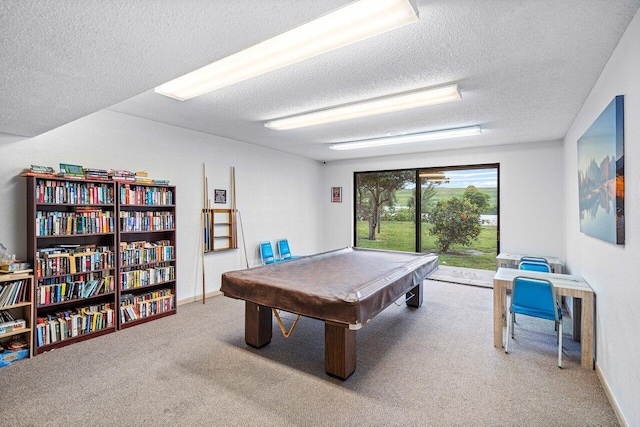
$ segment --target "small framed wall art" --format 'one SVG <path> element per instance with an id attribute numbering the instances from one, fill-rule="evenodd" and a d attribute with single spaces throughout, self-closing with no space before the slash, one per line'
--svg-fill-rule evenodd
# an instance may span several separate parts
<path id="1" fill-rule="evenodd" d="M 226 204 L 226 190 L 219 189 L 215 189 L 214 192 L 214 203 L 219 204 Z"/>
<path id="2" fill-rule="evenodd" d="M 336 203 L 341 203 L 342 201 L 342 187 L 332 187 L 331 190 L 331 202 Z"/>

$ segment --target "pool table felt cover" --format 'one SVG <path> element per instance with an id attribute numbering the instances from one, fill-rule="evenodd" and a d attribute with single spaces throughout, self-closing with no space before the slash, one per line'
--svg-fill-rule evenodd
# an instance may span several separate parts
<path id="1" fill-rule="evenodd" d="M 419 284 L 438 267 L 438 257 L 434 255 L 365 249 L 349 247 L 310 256 L 305 256 L 292 260 L 244 270 L 223 273 L 221 290 L 225 296 L 253 302 L 258 304 L 328 321 L 353 325 L 363 325 L 393 302 Z"/>

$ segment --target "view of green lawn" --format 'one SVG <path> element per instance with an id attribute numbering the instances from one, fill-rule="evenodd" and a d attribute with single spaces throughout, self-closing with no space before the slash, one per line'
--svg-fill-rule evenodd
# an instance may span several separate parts
<path id="1" fill-rule="evenodd" d="M 497 239 L 497 226 L 482 226 L 480 234 L 477 239 L 469 246 L 453 245 L 448 253 L 438 253 L 440 265 L 464 267 L 491 270 L 495 270 L 495 263 Z M 411 221 L 382 221 L 380 227 L 381 231 L 377 236 L 375 241 L 366 239 L 368 232 L 368 223 L 364 221 L 357 221 L 357 233 L 358 239 L 356 245 L 360 247 L 404 251 L 415 251 L 415 224 Z M 436 237 L 429 234 L 430 223 L 422 222 L 422 252 L 429 253 L 437 253 Z"/>
<path id="2" fill-rule="evenodd" d="M 434 204 L 441 200 L 448 199 L 455 196 L 458 197 L 462 197 L 466 188 L 437 188 L 437 190 L 430 202 L 430 204 Z M 395 192 L 396 200 L 397 201 L 396 205 L 404 207 L 408 206 L 410 200 L 415 197 L 415 189 L 402 189 Z M 481 188 L 482 192 L 490 196 L 489 206 L 497 206 L 497 188 Z"/>

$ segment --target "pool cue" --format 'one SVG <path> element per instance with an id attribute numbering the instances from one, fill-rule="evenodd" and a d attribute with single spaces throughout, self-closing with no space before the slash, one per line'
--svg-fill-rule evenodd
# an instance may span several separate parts
<path id="1" fill-rule="evenodd" d="M 236 228 L 237 220 L 237 216 L 236 193 L 236 186 L 235 171 L 235 167 L 231 166 L 231 190 L 232 210 L 232 214 L 233 218 L 232 223 L 233 224 L 231 232 L 232 235 L 231 244 L 232 249 L 238 249 L 237 238 L 237 226 Z"/>
<path id="2" fill-rule="evenodd" d="M 203 206 L 203 210 L 201 213 L 201 228 L 200 230 L 202 246 L 201 260 L 202 264 L 202 291 L 203 289 L 202 303 L 205 304 L 205 291 L 206 287 L 205 276 L 205 256 L 204 258 L 205 250 L 205 239 L 206 227 L 205 223 L 206 219 L 206 215 L 204 209 L 205 206 Z M 205 186 L 206 174 L 205 165 L 203 162 L 203 201 L 206 201 L 206 184 Z"/>
<path id="3" fill-rule="evenodd" d="M 241 232 L 243 244 L 244 253 L 245 257 L 246 268 L 248 269 L 249 267 L 246 245 L 244 234 L 244 228 L 242 222 L 240 211 L 236 212 L 238 213 L 239 224 L 241 228 Z"/>

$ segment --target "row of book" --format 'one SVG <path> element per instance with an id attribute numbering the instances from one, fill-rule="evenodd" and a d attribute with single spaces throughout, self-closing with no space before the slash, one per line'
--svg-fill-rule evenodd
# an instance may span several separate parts
<path id="1" fill-rule="evenodd" d="M 86 273 L 97 270 L 112 269 L 115 265 L 115 254 L 111 251 L 107 252 L 88 252 L 76 254 L 70 254 L 66 253 L 50 255 L 43 254 L 44 258 L 37 258 L 35 262 L 35 270 L 37 278 L 52 276 Z"/>
<path id="2" fill-rule="evenodd" d="M 121 289 L 123 290 L 142 287 L 175 280 L 175 267 L 164 263 L 144 270 L 137 270 L 120 273 L 121 285 Z"/>
<path id="3" fill-rule="evenodd" d="M 51 285 L 56 284 L 67 283 L 77 281 L 84 281 L 97 280 L 104 277 L 111 275 L 109 270 L 105 270 L 107 271 L 90 272 L 71 275 L 60 275 L 56 277 L 45 278 L 43 279 L 38 279 L 38 285 Z"/>
<path id="4" fill-rule="evenodd" d="M 36 202 L 40 203 L 61 204 L 114 204 L 114 189 L 113 185 L 106 184 L 75 182 L 71 181 L 37 180 L 35 194 Z"/>
<path id="5" fill-rule="evenodd" d="M 36 251 L 36 258 L 51 256 L 58 254 L 63 254 L 74 255 L 79 253 L 92 252 L 112 252 L 113 250 L 111 246 L 98 245 L 94 244 L 61 244 L 61 245 L 43 248 L 38 248 Z"/>
<path id="6" fill-rule="evenodd" d="M 0 284 L 0 307 L 4 307 L 13 305 L 27 301 L 29 289 L 29 281 L 25 279 L 13 281 Z"/>
<path id="7" fill-rule="evenodd" d="M 127 184 L 120 187 L 120 203 L 128 205 L 147 205 L 151 206 L 160 205 L 173 205 L 173 191 L 167 188 L 162 188 L 145 186 L 129 185 Z"/>
<path id="8" fill-rule="evenodd" d="M 121 322 L 126 322 L 136 320 L 170 311 L 175 308 L 175 297 L 172 293 L 171 289 L 163 289 L 156 291 L 137 295 L 129 294 L 121 295 L 121 305 L 120 310 Z"/>
<path id="9" fill-rule="evenodd" d="M 114 326 L 114 311 L 110 303 L 101 304 L 78 308 L 72 311 L 66 311 L 38 318 L 36 328 L 37 346 L 39 347 L 61 341 L 81 335 L 94 332 Z"/>
<path id="10" fill-rule="evenodd" d="M 55 303 L 86 298 L 115 291 L 115 280 L 113 276 L 107 276 L 101 278 L 84 281 L 67 281 L 55 284 L 43 285 L 38 285 L 37 290 L 36 301 L 39 306 L 44 306 Z"/>
<path id="11" fill-rule="evenodd" d="M 35 227 L 36 236 L 49 236 L 110 233 L 114 232 L 114 222 L 113 213 L 109 211 L 93 210 L 89 212 L 82 211 L 74 212 L 60 212 L 36 211 Z"/>
<path id="12" fill-rule="evenodd" d="M 169 240 L 162 240 L 154 243 L 144 241 L 130 242 L 124 242 L 120 243 L 120 264 L 122 267 L 133 266 L 141 264 L 160 262 L 167 261 L 171 261 L 175 259 L 175 248 Z"/>
<path id="13" fill-rule="evenodd" d="M 120 223 L 122 232 L 154 231 L 173 230 L 175 226 L 175 220 L 173 212 L 164 211 L 160 212 L 138 212 L 120 211 Z"/>

